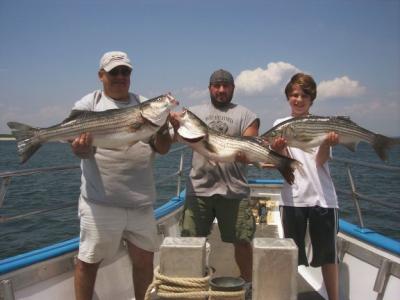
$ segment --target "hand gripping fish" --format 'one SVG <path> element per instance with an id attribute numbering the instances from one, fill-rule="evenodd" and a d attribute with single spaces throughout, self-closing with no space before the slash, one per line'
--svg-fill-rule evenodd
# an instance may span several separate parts
<path id="1" fill-rule="evenodd" d="M 126 146 L 131 146 L 141 140 L 145 140 L 149 138 L 158 131 L 161 126 L 165 124 L 171 108 L 179 104 L 175 98 L 168 94 L 153 98 L 134 106 L 120 109 L 112 109 L 99 112 L 74 110 L 69 117 L 59 124 L 45 128 L 35 128 L 28 125 L 16 122 L 9 122 L 7 123 L 17 141 L 17 150 L 22 163 L 26 162 L 44 143 L 51 141 L 67 141 L 75 138 L 84 133 L 91 133 L 93 140 L 93 146 L 108 148 L 116 148 Z"/>
<path id="2" fill-rule="evenodd" d="M 293 170 L 301 165 L 295 160 L 279 154 L 271 150 L 260 141 L 253 137 L 233 136 L 229 136 L 221 133 L 208 127 L 205 123 L 189 110 L 185 109 L 182 114 L 176 117 L 179 123 L 178 134 L 178 140 L 190 146 L 195 151 L 205 157 L 211 162 L 232 162 L 236 161 L 236 157 L 240 153 L 246 157 L 246 160 L 258 166 L 263 163 L 273 164 L 279 171 L 288 183 L 292 184 L 294 180 Z"/>
<path id="3" fill-rule="evenodd" d="M 383 160 L 387 160 L 387 150 L 391 147 L 400 143 L 400 139 L 387 137 L 383 135 L 375 133 L 361 127 L 349 119 L 349 117 L 339 116 L 336 117 L 332 116 L 328 117 L 318 116 L 309 116 L 305 117 L 297 117 L 283 121 L 260 136 L 271 144 L 276 137 L 282 137 L 286 139 L 288 146 L 299 148 L 306 152 L 312 152 L 312 148 L 319 146 L 323 141 L 329 132 L 336 132 L 339 137 L 339 142 L 350 150 L 354 152 L 359 142 L 363 141 L 371 144 L 378 156 Z"/>

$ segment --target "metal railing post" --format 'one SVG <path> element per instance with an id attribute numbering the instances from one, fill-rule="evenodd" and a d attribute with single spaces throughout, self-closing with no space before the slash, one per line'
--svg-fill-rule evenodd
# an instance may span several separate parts
<path id="1" fill-rule="evenodd" d="M 353 178 L 351 172 L 350 168 L 347 164 L 347 171 L 349 178 L 350 183 L 352 192 L 352 198 L 356 208 L 358 219 L 359 223 L 361 228 L 364 228 L 364 224 L 361 210 L 359 204 L 358 198 L 357 196 L 356 189 Z"/>
<path id="2" fill-rule="evenodd" d="M 5 197 L 9 184 L 10 186 L 11 178 L 13 177 L 9 176 L 6 176 L 8 177 L 3 177 L 1 182 L 0 191 L 0 208 L 1 208 L 4 202 Z"/>
<path id="3" fill-rule="evenodd" d="M 182 150 L 180 158 L 180 161 L 178 173 L 177 192 L 177 197 L 179 197 L 181 188 L 181 184 L 183 172 L 183 168 L 184 154 L 184 150 Z"/>
<path id="4" fill-rule="evenodd" d="M 0 282 L 0 299 L 9 300 L 15 300 L 13 285 L 11 280 L 6 279 L 1 281 Z"/>

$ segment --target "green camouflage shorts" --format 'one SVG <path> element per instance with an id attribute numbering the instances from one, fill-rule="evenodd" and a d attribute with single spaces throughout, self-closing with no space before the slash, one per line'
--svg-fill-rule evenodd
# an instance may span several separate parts
<path id="1" fill-rule="evenodd" d="M 183 215 L 180 223 L 181 227 L 181 236 L 186 237 L 188 236 L 205 237 L 210 234 L 210 232 L 214 218 L 217 218 L 222 241 L 231 243 L 240 242 L 251 242 L 255 231 L 255 221 L 250 208 L 248 200 L 228 199 L 218 195 L 214 195 L 210 197 L 202 197 L 190 196 L 186 197 Z"/>

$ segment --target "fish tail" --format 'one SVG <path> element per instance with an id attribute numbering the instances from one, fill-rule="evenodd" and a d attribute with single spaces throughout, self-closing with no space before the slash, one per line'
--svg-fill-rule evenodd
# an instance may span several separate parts
<path id="1" fill-rule="evenodd" d="M 21 164 L 25 163 L 42 145 L 40 141 L 36 136 L 37 136 L 38 129 L 25 124 L 20 123 L 16 122 L 8 122 L 7 125 L 12 131 L 12 133 L 15 138 L 17 142 L 17 149 Z"/>
<path id="2" fill-rule="evenodd" d="M 282 157 L 282 159 L 280 159 L 280 163 L 277 166 L 278 171 L 280 172 L 287 182 L 291 185 L 293 184 L 295 178 L 294 174 L 294 170 L 299 167 L 300 169 L 301 163 L 294 159 L 287 157 Z"/>
<path id="3" fill-rule="evenodd" d="M 392 147 L 397 144 L 400 144 L 400 138 L 391 138 L 380 134 L 376 134 L 373 141 L 372 146 L 377 154 L 380 158 L 381 160 L 386 161 L 388 157 L 387 156 L 387 151 Z"/>

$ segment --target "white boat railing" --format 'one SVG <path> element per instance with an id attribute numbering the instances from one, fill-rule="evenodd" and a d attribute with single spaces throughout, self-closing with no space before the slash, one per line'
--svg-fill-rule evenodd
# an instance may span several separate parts
<path id="1" fill-rule="evenodd" d="M 55 172 L 62 172 L 80 169 L 80 164 L 75 164 L 73 165 L 63 165 L 51 167 L 38 168 L 0 172 L 0 208 L 3 206 L 6 196 L 7 191 L 11 184 L 12 178 L 17 177 L 29 176 L 37 174 Z M 163 177 L 155 180 L 155 185 L 160 184 L 172 178 L 177 177 L 177 185 L 176 196 L 180 195 L 182 188 L 182 182 L 184 174 L 189 168 L 184 168 L 184 151 L 189 148 L 186 146 L 182 146 L 174 149 L 170 150 L 169 154 L 179 152 L 181 152 L 179 162 L 179 167 L 177 171 Z M 69 204 L 38 210 L 12 216 L 8 216 L 0 215 L 0 224 L 17 220 L 23 218 L 58 210 L 75 206 L 78 205 L 74 202 Z"/>
<path id="2" fill-rule="evenodd" d="M 351 171 L 351 166 L 353 165 L 394 172 L 399 172 L 400 176 L 400 167 L 396 166 L 377 164 L 353 160 L 344 158 L 334 157 L 333 162 L 341 163 L 345 165 L 349 182 L 352 190 L 346 190 L 336 187 L 337 191 L 350 196 L 353 200 L 355 209 L 357 213 L 358 221 L 360 228 L 365 228 L 365 225 L 362 212 L 360 206 L 360 199 L 363 200 L 372 202 L 391 209 L 396 209 L 398 208 L 392 203 L 396 201 L 385 201 L 367 196 L 357 190 L 355 179 Z M 29 169 L 14 171 L 10 171 L 0 172 L 0 209 L 5 201 L 6 194 L 11 182 L 14 177 L 28 176 L 36 174 L 54 172 L 62 172 L 80 169 L 79 163 L 74 165 L 65 165 L 50 167 Z M 184 164 L 185 150 L 190 149 L 186 146 L 180 146 L 170 151 L 169 154 L 180 152 L 179 165 L 178 170 L 161 178 L 156 179 L 155 183 L 160 184 L 173 178 L 177 177 L 177 181 L 176 196 L 179 196 L 182 190 L 182 182 L 185 172 L 189 170 L 189 167 L 184 168 Z M 0 223 L 3 223 L 52 211 L 68 208 L 76 205 L 75 201 L 74 203 L 38 210 L 13 216 L 4 216 L 0 215 Z"/>
<path id="3" fill-rule="evenodd" d="M 394 172 L 398 172 L 400 177 L 400 167 L 388 165 L 378 164 L 352 160 L 344 158 L 334 157 L 332 161 L 345 164 L 346 169 L 349 182 L 351 187 L 351 191 L 344 190 L 338 187 L 335 187 L 337 191 L 350 196 L 352 198 L 357 214 L 360 229 L 365 227 L 363 216 L 361 210 L 359 201 L 360 199 L 378 204 L 384 207 L 392 209 L 399 209 L 393 203 L 400 200 L 392 199 L 389 201 L 384 201 L 380 199 L 373 198 L 359 192 L 356 187 L 356 182 L 353 175 L 352 176 L 351 167 L 352 165 L 361 166 L 379 170 L 389 171 Z"/>

